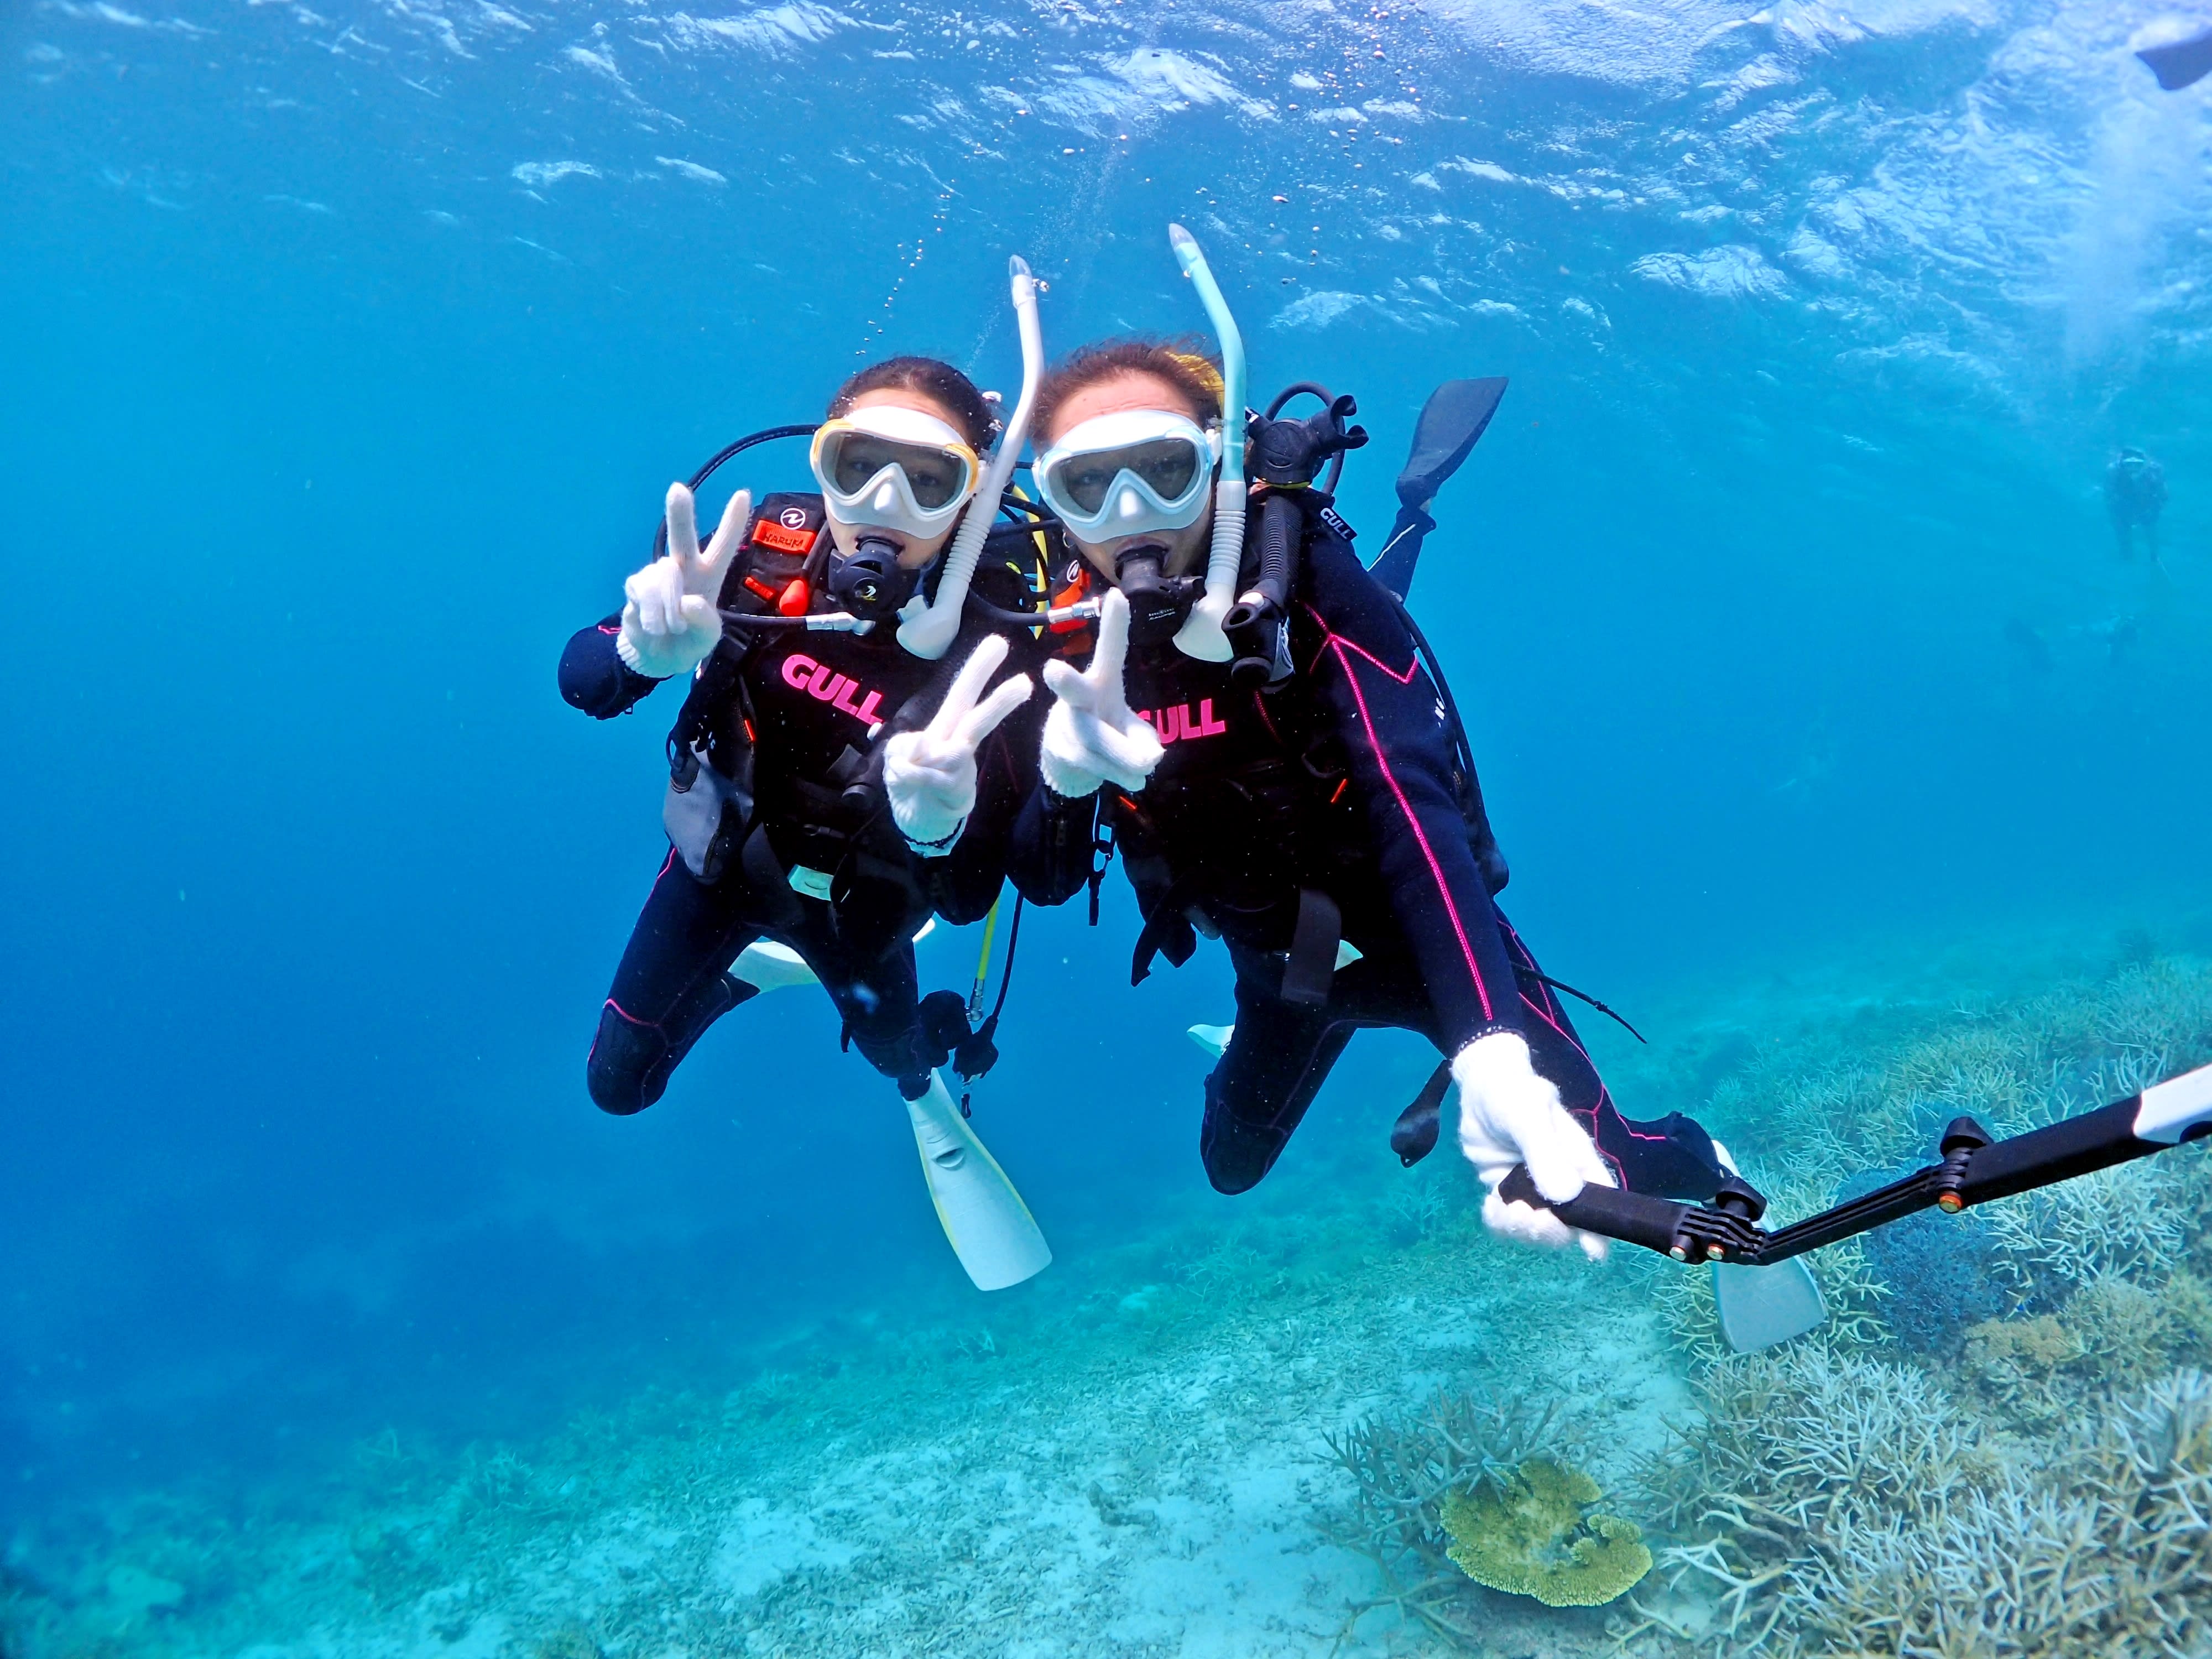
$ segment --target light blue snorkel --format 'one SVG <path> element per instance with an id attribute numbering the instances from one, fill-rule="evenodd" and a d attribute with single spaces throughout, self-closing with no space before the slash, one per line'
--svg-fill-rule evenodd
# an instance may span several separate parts
<path id="1" fill-rule="evenodd" d="M 1204 591 L 1174 638 L 1174 645 L 1186 654 L 1204 661 L 1229 661 L 1234 653 L 1221 624 L 1236 599 L 1235 586 L 1243 561 L 1247 495 L 1246 480 L 1245 361 L 1241 333 L 1198 243 L 1184 228 L 1172 222 L 1168 228 L 1171 245 L 1184 274 L 1194 283 L 1217 337 L 1223 365 L 1222 455 Z"/>
<path id="2" fill-rule="evenodd" d="M 897 629 L 898 643 L 914 655 L 933 661 L 942 658 L 957 634 L 976 563 L 1026 440 L 1044 368 L 1044 355 L 1034 279 L 1026 261 L 1016 255 L 1009 260 L 1012 299 L 1017 315 L 1024 367 L 1022 389 L 945 558 L 934 602 L 925 605 L 917 599 Z"/>

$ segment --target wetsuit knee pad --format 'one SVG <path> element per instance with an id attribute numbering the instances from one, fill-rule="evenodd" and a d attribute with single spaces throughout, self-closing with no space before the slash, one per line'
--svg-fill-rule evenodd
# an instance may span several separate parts
<path id="1" fill-rule="evenodd" d="M 610 1001 L 605 1006 L 586 1064 L 586 1083 L 592 1099 L 603 1111 L 619 1115 L 635 1115 L 659 1099 L 673 1066 L 668 1042 L 661 1027 L 631 1019 Z"/>
<path id="2" fill-rule="evenodd" d="M 757 988 L 722 972 L 684 999 L 663 1023 L 641 1022 L 623 1012 L 611 999 L 605 1004 L 586 1068 L 587 1088 L 600 1109 L 615 1115 L 634 1115 L 659 1099 L 675 1067 L 713 1023 L 729 1010 L 758 994 Z"/>
<path id="3" fill-rule="evenodd" d="M 1209 1181 L 1216 1191 L 1228 1196 L 1242 1194 L 1260 1183 L 1286 1146 L 1290 1132 L 1273 1123 L 1255 1122 L 1242 1115 L 1211 1077 L 1206 1083 L 1206 1105 L 1200 1132 L 1200 1155 Z"/>

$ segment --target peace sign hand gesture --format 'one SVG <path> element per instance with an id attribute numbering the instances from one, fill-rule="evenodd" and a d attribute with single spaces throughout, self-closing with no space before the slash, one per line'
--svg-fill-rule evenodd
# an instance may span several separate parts
<path id="1" fill-rule="evenodd" d="M 1008 654 L 1006 639 L 992 634 L 978 645 L 953 681 L 936 714 L 922 729 L 894 734 L 885 744 L 883 779 L 893 819 L 910 846 L 927 857 L 948 854 L 974 808 L 977 792 L 976 750 L 982 740 L 1034 693 L 1034 682 L 1024 673 L 1008 678 L 983 698 L 981 690 Z"/>
<path id="2" fill-rule="evenodd" d="M 1079 673 L 1064 661 L 1048 662 L 1043 675 L 1056 700 L 1045 721 L 1039 764 L 1045 783 L 1056 794 L 1073 799 L 1090 795 L 1108 781 L 1131 792 L 1141 788 L 1163 757 L 1164 749 L 1153 729 L 1129 709 L 1123 685 L 1129 615 L 1127 597 L 1115 589 L 1103 600 L 1096 649 L 1089 667 Z"/>
<path id="3" fill-rule="evenodd" d="M 634 672 L 659 680 L 692 672 L 713 650 L 721 637 L 722 623 L 717 603 L 729 562 L 742 542 L 750 515 L 750 492 L 741 489 L 731 498 L 715 534 L 702 554 L 697 540 L 693 495 L 683 483 L 672 484 L 666 497 L 667 554 L 628 578 L 616 651 Z"/>

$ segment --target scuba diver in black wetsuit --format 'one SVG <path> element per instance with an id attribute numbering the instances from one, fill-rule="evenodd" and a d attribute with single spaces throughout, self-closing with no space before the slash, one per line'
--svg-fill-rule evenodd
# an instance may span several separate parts
<path id="1" fill-rule="evenodd" d="M 2108 466 L 2104 481 L 2105 497 L 2121 559 L 2133 560 L 2135 532 L 2142 532 L 2152 564 L 2160 563 L 2158 524 L 2167 499 L 2167 488 L 2162 465 L 2139 447 L 2124 447 Z"/>
<path id="2" fill-rule="evenodd" d="M 632 1115 L 658 1100 L 675 1067 L 713 1022 L 763 988 L 817 978 L 839 1009 L 848 1038 L 907 1100 L 940 1218 L 971 1277 L 985 1290 L 1019 1282 L 1048 1264 L 1050 1254 L 1018 1197 L 960 1115 L 936 1069 L 969 1033 L 956 993 L 920 998 L 912 938 L 934 912 L 958 924 L 982 918 L 997 901 L 1019 814 L 1035 794 L 1036 714 L 1010 721 L 1035 689 L 1026 672 L 986 687 L 1014 648 L 1024 663 L 1037 654 L 1030 632 L 988 618 L 988 600 L 1006 610 L 1028 604 L 1039 543 L 1025 526 L 986 539 L 1026 427 L 1042 366 L 1032 284 L 1018 261 L 1014 285 L 1027 364 L 1024 397 L 984 466 L 995 422 L 985 398 L 956 368 L 926 358 L 896 358 L 860 371 L 842 387 L 811 443 L 819 495 L 737 494 L 704 551 L 697 544 L 691 490 L 678 483 L 667 495 L 667 552 L 628 580 L 623 610 L 573 636 L 560 666 L 563 697 L 600 720 L 623 714 L 665 679 L 690 676 L 690 691 L 671 739 L 672 780 L 665 816 L 672 844 L 617 971 L 586 1069 L 592 1097 L 609 1113 Z"/>
<path id="3" fill-rule="evenodd" d="M 1461 1146 L 1490 1188 L 1484 1219 L 1507 1235 L 1603 1254 L 1604 1243 L 1496 1189 L 1523 1162 L 1546 1200 L 1566 1200 L 1590 1182 L 1684 1198 L 1710 1196 L 1729 1167 L 1702 1128 L 1679 1115 L 1647 1125 L 1620 1116 L 1535 960 L 1492 902 L 1506 878 L 1448 696 L 1425 671 L 1408 614 L 1359 562 L 1329 494 L 1311 483 L 1322 460 L 1364 441 L 1346 398 L 1304 422 L 1254 416 L 1249 429 L 1256 477 L 1247 491 L 1241 342 L 1194 241 L 1173 229 L 1177 252 L 1212 313 L 1227 374 L 1195 351 L 1135 339 L 1085 349 L 1054 371 L 1039 401 L 1036 485 L 1073 546 L 1060 597 L 1108 589 L 1089 667 L 1053 660 L 1040 766 L 1052 795 L 1048 822 L 1095 798 L 1123 854 L 1144 918 L 1132 976 L 1141 981 L 1157 953 L 1180 965 L 1201 933 L 1224 939 L 1237 973 L 1237 1023 L 1206 1087 L 1200 1155 L 1218 1190 L 1242 1193 L 1267 1175 L 1357 1026 L 1390 1025 L 1422 1031 L 1448 1058 L 1393 1139 L 1408 1164 L 1434 1145 L 1436 1107 L 1450 1081 L 1461 1088 Z M 1039 869 L 1032 886 L 1072 895 L 1073 871 Z M 1469 435 L 1435 481 L 1463 459 Z"/>

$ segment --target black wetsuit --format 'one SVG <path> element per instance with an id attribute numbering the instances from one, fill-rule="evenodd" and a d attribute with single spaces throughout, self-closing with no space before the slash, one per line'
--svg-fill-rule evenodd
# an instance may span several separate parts
<path id="1" fill-rule="evenodd" d="M 2129 450 L 2109 465 L 2104 490 L 2121 558 L 2133 558 L 2135 531 L 2142 529 L 2152 559 L 2159 557 L 2158 524 L 2168 495 L 2162 465 L 2139 451 Z"/>
<path id="2" fill-rule="evenodd" d="M 676 1066 L 711 1023 L 755 991 L 726 971 L 746 945 L 764 938 L 787 945 L 803 957 L 835 1001 L 850 1042 L 913 1099 L 966 1026 L 948 1033 L 919 997 L 912 935 L 933 911 L 958 925 L 985 915 L 1000 892 L 1018 817 L 1042 811 L 1035 765 L 1042 698 L 1015 712 L 979 748 L 977 804 L 948 854 L 926 858 L 908 848 L 891 819 L 879 786 L 882 743 L 896 731 L 922 725 L 989 626 L 969 616 L 942 660 L 917 659 L 896 643 L 895 623 L 861 635 L 783 627 L 727 630 L 698 734 L 706 763 L 739 781 L 750 799 L 723 811 L 724 836 L 703 874 L 674 848 L 664 861 L 616 973 L 586 1067 L 592 1098 L 609 1113 L 632 1114 L 658 1100 Z M 567 702 L 600 720 L 623 714 L 661 683 L 632 672 L 616 653 L 618 615 L 578 631 L 562 656 L 559 685 Z M 787 571 L 746 596 L 746 578 L 767 568 L 759 536 L 789 538 L 794 523 L 810 543 L 821 521 L 818 496 L 769 495 L 722 588 L 723 606 L 763 610 L 759 589 L 780 594 Z M 1018 597 L 1018 580 L 995 553 L 1006 539 L 995 535 L 975 575 L 975 591 L 1008 605 Z M 1034 665 L 1031 636 L 1016 630 L 1005 675 Z M 837 609 L 817 585 L 811 611 Z"/>
<path id="3" fill-rule="evenodd" d="M 1231 689 L 1227 664 L 1196 661 L 1168 645 L 1132 648 L 1126 673 L 1127 696 L 1166 744 L 1164 760 L 1139 793 L 1103 790 L 1103 817 L 1113 827 L 1146 920 L 1133 976 L 1142 979 L 1155 952 L 1186 961 L 1200 931 L 1224 939 L 1236 970 L 1236 1033 L 1206 1083 L 1200 1153 L 1213 1186 L 1232 1194 L 1257 1184 L 1280 1153 L 1356 1028 L 1370 1024 L 1419 1030 L 1448 1057 L 1487 1033 L 1516 1031 L 1629 1188 L 1681 1196 L 1708 1196 L 1719 1178 L 1705 1133 L 1686 1119 L 1632 1126 L 1620 1117 L 1565 1012 L 1492 898 L 1504 877 L 1474 781 L 1460 764 L 1452 723 L 1393 599 L 1367 574 L 1347 539 L 1311 513 L 1291 609 L 1292 675 L 1266 692 Z M 1331 975 L 1339 931 L 1359 958 Z"/>

